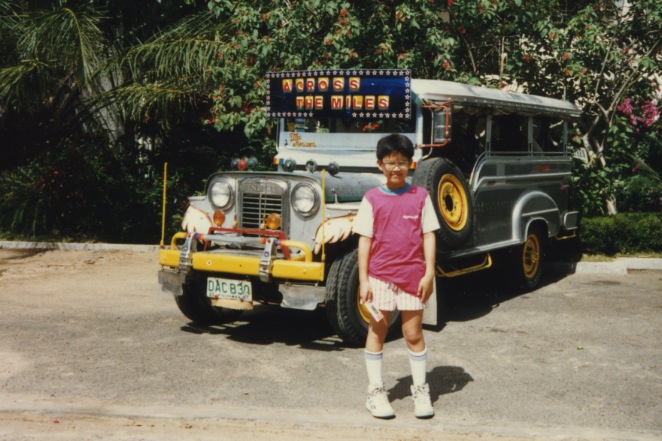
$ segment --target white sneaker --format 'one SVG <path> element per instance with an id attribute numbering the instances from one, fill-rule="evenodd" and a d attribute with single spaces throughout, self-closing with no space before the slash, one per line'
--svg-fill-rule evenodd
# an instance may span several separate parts
<path id="1" fill-rule="evenodd" d="M 379 384 L 380 385 L 370 385 L 368 389 L 368 397 L 365 405 L 366 409 L 370 411 L 373 417 L 377 418 L 386 419 L 394 418 L 395 414 L 393 409 L 389 403 L 387 393 L 383 385 Z"/>
<path id="2" fill-rule="evenodd" d="M 426 382 L 426 384 L 417 386 L 411 386 L 412 397 L 414 401 L 415 407 L 415 416 L 420 419 L 431 418 L 434 416 L 434 410 L 431 401 L 429 391 L 429 386 Z"/>

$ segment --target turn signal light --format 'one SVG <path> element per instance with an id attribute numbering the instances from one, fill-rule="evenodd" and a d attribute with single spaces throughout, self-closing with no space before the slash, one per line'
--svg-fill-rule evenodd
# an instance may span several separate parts
<path id="1" fill-rule="evenodd" d="M 280 228 L 281 224 L 281 217 L 278 213 L 274 213 L 267 215 L 265 218 L 265 224 L 266 228 L 272 230 L 276 230 Z"/>
<path id="2" fill-rule="evenodd" d="M 225 214 L 220 210 L 216 210 L 213 214 L 213 220 L 214 224 L 218 227 L 222 226 L 225 220 Z"/>

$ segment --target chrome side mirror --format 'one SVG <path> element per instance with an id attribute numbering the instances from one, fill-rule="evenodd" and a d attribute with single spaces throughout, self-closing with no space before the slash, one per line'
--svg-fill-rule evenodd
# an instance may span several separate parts
<path id="1" fill-rule="evenodd" d="M 433 117 L 432 140 L 432 144 L 446 144 L 450 139 L 450 128 L 451 130 L 450 112 L 448 108 L 444 106 L 442 106 L 434 110 Z"/>

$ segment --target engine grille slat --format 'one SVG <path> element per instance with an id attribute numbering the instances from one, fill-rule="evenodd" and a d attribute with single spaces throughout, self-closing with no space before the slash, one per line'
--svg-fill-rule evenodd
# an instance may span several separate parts
<path id="1" fill-rule="evenodd" d="M 263 222 L 266 215 L 273 213 L 279 214 L 282 219 L 283 213 L 283 196 L 285 192 L 286 185 L 264 180 L 252 180 L 241 187 L 241 192 L 240 196 L 241 204 L 241 227 L 258 229 Z M 260 190 L 257 193 L 256 188 Z"/>

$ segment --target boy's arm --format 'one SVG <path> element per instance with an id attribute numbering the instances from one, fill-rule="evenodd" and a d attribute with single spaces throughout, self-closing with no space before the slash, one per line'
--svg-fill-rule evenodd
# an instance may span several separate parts
<path id="1" fill-rule="evenodd" d="M 368 279 L 368 272 L 369 256 L 372 238 L 365 236 L 359 236 L 358 253 L 358 264 L 359 272 L 360 294 L 360 301 L 362 304 L 368 301 L 372 301 L 372 294 Z"/>
<path id="2" fill-rule="evenodd" d="M 434 281 L 436 260 L 435 261 L 436 253 L 436 239 L 435 232 L 428 232 L 423 234 L 423 249 L 426 268 L 425 274 L 419 284 L 418 293 L 421 297 L 422 302 L 425 304 L 432 294 Z"/>

